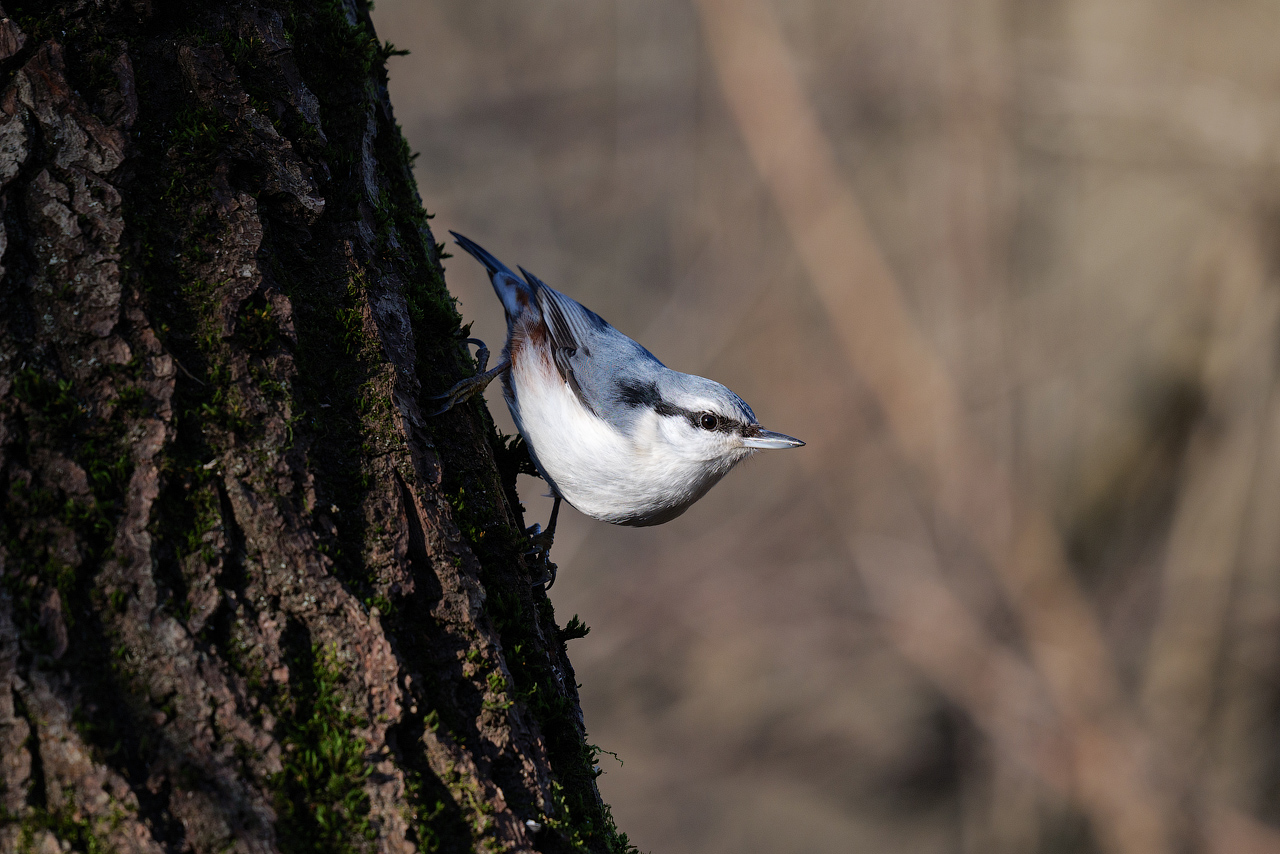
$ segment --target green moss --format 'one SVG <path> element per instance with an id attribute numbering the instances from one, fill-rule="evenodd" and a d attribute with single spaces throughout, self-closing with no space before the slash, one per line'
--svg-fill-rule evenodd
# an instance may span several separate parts
<path id="1" fill-rule="evenodd" d="M 590 631 L 590 627 L 580 620 L 579 615 L 575 614 L 558 633 L 558 637 L 561 642 L 566 642 L 569 640 L 582 638 L 588 635 Z"/>
<path id="2" fill-rule="evenodd" d="M 21 370 L 15 378 L 12 390 L 15 399 L 28 407 L 33 427 L 48 434 L 55 441 L 65 441 L 70 438 L 76 423 L 85 413 L 73 392 L 73 383 L 67 379 L 55 379 L 47 377 L 34 367 Z"/>
<path id="3" fill-rule="evenodd" d="M 273 308 L 260 293 L 242 304 L 237 317 L 235 340 L 252 354 L 260 356 L 276 349 L 280 344 L 280 324 L 273 315 Z"/>
<path id="4" fill-rule="evenodd" d="M 197 553 L 204 562 L 212 562 L 217 555 L 207 536 L 221 527 L 223 522 L 220 505 L 220 496 L 207 471 L 201 467 L 192 472 L 192 478 L 186 484 L 188 506 L 191 511 L 190 521 L 179 528 L 183 533 L 183 538 L 179 544 L 177 555 L 180 560 Z"/>
<path id="5" fill-rule="evenodd" d="M 589 854 L 592 850 L 588 845 L 588 840 L 584 834 L 584 829 L 573 818 L 572 812 L 566 800 L 563 787 L 558 782 L 552 781 L 552 794 L 553 812 L 544 818 L 545 825 L 553 830 L 557 831 L 573 851 Z"/>
<path id="6" fill-rule="evenodd" d="M 215 157 L 221 152 L 223 142 L 231 132 L 230 122 L 222 115 L 200 103 L 192 103 L 180 108 L 167 128 L 166 140 L 173 154 L 189 163 L 193 160 L 206 161 Z"/>
<path id="7" fill-rule="evenodd" d="M 52 811 L 42 807 L 29 807 L 22 814 L 0 813 L 0 824 L 18 824 L 20 829 L 16 854 L 39 854 L 43 849 L 38 847 L 46 832 L 51 832 L 58 841 L 70 845 L 72 850 L 81 854 L 115 854 L 116 849 L 103 841 L 91 823 L 83 818 L 78 817 L 68 792 L 60 809 Z"/>
<path id="8" fill-rule="evenodd" d="M 255 642 L 256 638 L 249 634 L 242 620 L 237 619 L 227 627 L 227 637 L 219 644 L 225 658 L 232 667 L 245 678 L 251 690 L 259 696 L 268 696 L 273 700 L 278 700 L 270 690 L 262 650 Z"/>
<path id="9" fill-rule="evenodd" d="M 342 671 L 336 648 L 313 646 L 309 656 L 296 658 L 291 663 L 291 681 L 287 703 L 288 715 L 280 720 L 284 744 L 283 771 L 271 781 L 279 823 L 277 837 L 281 850 L 289 854 L 352 854 L 369 850 L 377 834 L 369 819 L 369 800 L 364 785 L 372 770 L 367 743 L 354 733 L 368 722 L 348 709 L 342 691 Z"/>
<path id="10" fill-rule="evenodd" d="M 492 670 L 486 676 L 486 683 L 490 692 L 495 699 L 485 699 L 484 708 L 494 711 L 504 711 L 514 706 L 514 701 L 507 698 L 511 693 L 511 687 L 500 671 Z"/>
<path id="11" fill-rule="evenodd" d="M 0 403 L 8 409 L 10 435 L 8 481 L 0 499 L 0 537 L 5 545 L 7 569 L 2 581 L 15 603 L 14 614 L 25 650 L 39 657 L 58 654 L 42 613 L 51 592 L 57 592 L 68 642 L 56 666 L 73 673 L 87 701 L 73 709 L 73 722 L 99 760 L 113 758 L 126 764 L 138 754 L 139 740 L 131 724 L 128 701 L 121 690 L 123 663 L 109 654 L 113 644 L 102 622 L 102 613 L 114 607 L 96 584 L 100 568 L 111 555 L 111 545 L 132 468 L 126 433 L 145 397 L 128 384 L 130 371 L 102 367 L 92 383 L 97 394 L 116 386 L 115 405 L 99 414 L 81 398 L 76 384 L 48 366 L 30 366 L 16 376 L 12 397 Z M 106 850 L 89 824 L 73 818 L 70 810 L 46 810 L 42 791 L 33 807 L 21 816 L 24 846 L 31 846 L 46 829 L 85 852 Z M 42 473 L 31 458 L 36 448 L 57 452 L 85 471 L 89 493 L 65 494 L 57 485 L 41 482 Z M 21 468 L 35 466 L 35 475 L 18 475 Z"/>
<path id="12" fill-rule="evenodd" d="M 486 611 L 502 642 L 506 664 L 514 682 L 509 691 L 532 712 L 544 735 L 558 790 L 553 812 L 545 822 L 574 850 L 623 854 L 635 850 L 625 835 L 618 830 L 608 807 L 600 803 L 595 786 L 597 749 L 587 743 L 579 726 L 577 707 L 563 692 L 537 637 L 534 622 L 555 624 L 551 602 L 544 596 L 529 598 L 527 577 L 511 569 L 518 566 L 528 543 L 524 535 L 504 522 L 502 495 L 515 507 L 515 476 L 534 470 L 526 449 L 519 437 L 503 437 L 494 428 L 485 410 L 480 410 L 481 418 L 502 476 L 500 495 L 487 488 L 483 460 L 457 459 L 446 470 L 442 488 L 453 506 L 455 520 L 482 563 L 481 579 L 488 594 Z M 449 420 L 442 418 L 428 424 L 441 447 L 454 441 Z M 585 634 L 586 626 L 575 618 L 556 634 L 560 643 Z M 487 704 L 495 712 L 504 700 Z"/>
<path id="13" fill-rule="evenodd" d="M 39 613 L 41 590 L 52 588 L 58 592 L 67 626 L 74 627 L 78 616 L 92 611 L 89 584 L 110 548 L 110 536 L 117 520 L 132 467 L 125 436 L 125 408 L 117 407 L 111 419 L 95 418 L 76 396 L 73 382 L 32 366 L 18 373 L 13 386 L 14 461 L 30 464 L 29 451 L 36 446 L 56 451 L 74 461 L 86 473 L 89 495 L 63 495 L 25 479 L 11 479 L 0 501 L 0 533 L 14 568 L 4 576 L 4 582 L 19 603 L 19 614 L 29 617 Z M 21 525 L 22 519 L 52 519 L 61 525 L 61 529 L 47 525 Z M 60 540 L 70 534 L 77 547 L 69 554 Z M 23 627 L 29 639 L 43 636 L 32 623 Z"/>
<path id="14" fill-rule="evenodd" d="M 111 64 L 118 55 L 108 35 L 88 16 L 81 14 L 74 4 L 64 3 L 62 8 L 50 8 L 49 0 L 6 0 L 4 6 L 6 15 L 16 21 L 28 38 L 25 51 L 31 51 L 39 44 L 48 39 L 56 39 L 65 45 L 75 44 L 76 50 L 63 53 L 72 85 L 80 92 L 93 93 L 117 82 Z"/>
<path id="15" fill-rule="evenodd" d="M 307 467 L 315 474 L 316 507 L 337 507 L 333 529 L 319 534 L 319 541 L 334 564 L 334 572 L 361 601 L 381 595 L 364 557 L 367 522 L 362 508 L 374 480 L 369 442 L 378 435 L 377 423 L 384 419 L 376 381 L 382 371 L 376 351 L 363 335 L 363 319 L 368 300 L 359 286 L 336 288 L 308 274 L 306 259 L 297 257 L 298 264 L 273 264 L 270 272 L 293 302 L 297 344 L 292 348 L 296 372 L 290 385 L 293 435 L 304 435 L 307 457 L 318 462 Z M 298 249 L 275 243 L 270 258 L 294 259 Z M 334 342 L 343 342 L 341 355 L 335 353 Z"/>

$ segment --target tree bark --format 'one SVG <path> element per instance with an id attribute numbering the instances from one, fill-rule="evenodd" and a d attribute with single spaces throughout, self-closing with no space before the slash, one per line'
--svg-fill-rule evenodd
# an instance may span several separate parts
<path id="1" fill-rule="evenodd" d="M 563 631 L 523 554 L 526 547 L 513 481 L 529 464 L 521 446 L 497 435 L 481 402 L 429 419 L 421 401 L 474 370 L 385 90 L 385 47 L 355 0 L 245 0 L 235 3 L 140 0 L 6 0 L 0 28 L 0 705 L 0 850 L 118 852 L 619 851 L 629 848 L 599 797 L 565 641 L 583 630 L 575 620 Z"/>

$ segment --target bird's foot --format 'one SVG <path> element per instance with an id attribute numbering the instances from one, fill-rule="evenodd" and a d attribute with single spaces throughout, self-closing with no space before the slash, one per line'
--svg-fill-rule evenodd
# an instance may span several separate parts
<path id="1" fill-rule="evenodd" d="M 543 572 L 543 576 L 533 586 L 543 586 L 544 590 L 549 590 L 556 580 L 557 566 L 549 560 L 549 553 L 553 542 L 561 499 L 557 493 L 547 527 L 544 531 L 539 524 L 535 524 L 526 529 L 532 548 L 525 555 L 531 566 L 538 566 Z"/>
<path id="2" fill-rule="evenodd" d="M 531 548 L 524 555 L 529 565 L 541 571 L 540 576 L 533 586 L 549 590 L 555 582 L 557 574 L 557 565 L 549 560 L 549 555 L 554 537 L 554 530 L 543 531 L 540 524 L 535 524 L 526 529 Z"/>
<path id="3" fill-rule="evenodd" d="M 536 567 L 538 571 L 538 578 L 530 585 L 534 588 L 540 588 L 545 592 L 551 589 L 557 577 L 557 565 L 549 559 L 549 555 L 545 552 L 533 551 L 526 553 L 526 557 L 532 567 Z"/>
<path id="4" fill-rule="evenodd" d="M 474 396 L 483 392 L 489 383 L 510 368 L 510 361 L 504 360 L 492 369 L 485 371 L 490 351 L 481 339 L 467 338 L 467 343 L 477 345 L 478 372 L 474 376 L 466 378 L 458 382 L 444 394 L 428 398 L 433 401 L 438 401 L 442 404 L 426 417 L 433 417 L 443 414 Z"/>

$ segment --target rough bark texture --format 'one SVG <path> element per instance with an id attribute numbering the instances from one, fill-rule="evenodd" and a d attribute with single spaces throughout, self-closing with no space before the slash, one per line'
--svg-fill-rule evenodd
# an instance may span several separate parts
<path id="1" fill-rule="evenodd" d="M 498 435 L 478 404 L 429 420 L 420 401 L 473 369 L 385 91 L 384 56 L 364 9 L 349 0 L 235 3 L 7 0 L 0 24 L 0 473 L 0 850 L 157 852 L 621 850 L 627 846 L 598 797 L 565 641 L 581 628 L 561 629 L 524 558 L 513 480 L 528 458 Z"/>

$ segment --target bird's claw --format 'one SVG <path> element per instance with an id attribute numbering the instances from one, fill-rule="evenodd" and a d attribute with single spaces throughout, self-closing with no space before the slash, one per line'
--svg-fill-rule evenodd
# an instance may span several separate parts
<path id="1" fill-rule="evenodd" d="M 461 380 L 443 394 L 427 398 L 432 401 L 441 401 L 442 405 L 426 417 L 433 417 L 441 415 L 474 396 L 483 392 L 489 383 L 498 376 L 510 368 L 510 361 L 504 360 L 491 370 L 485 371 L 489 356 L 489 350 L 481 339 L 467 338 L 467 344 L 475 344 L 478 348 L 477 353 L 478 371 L 475 375 Z"/>
<path id="2" fill-rule="evenodd" d="M 553 541 L 554 536 L 554 532 L 550 530 L 544 531 L 540 524 L 536 523 L 526 528 L 526 534 L 533 546 L 543 548 L 548 551 Z"/>
<path id="3" fill-rule="evenodd" d="M 427 399 L 431 401 L 442 401 L 441 406 L 429 413 L 427 417 L 434 417 L 444 414 L 459 404 L 465 402 L 475 395 L 482 393 L 494 377 L 483 374 L 478 375 L 461 380 L 445 393 Z"/>
<path id="4" fill-rule="evenodd" d="M 540 577 L 533 583 L 532 587 L 542 587 L 544 591 L 549 590 L 553 585 L 557 576 L 557 565 L 549 560 L 549 551 L 542 548 L 534 548 L 524 554 L 529 565 L 541 569 Z"/>
<path id="5" fill-rule="evenodd" d="M 543 530 L 540 524 L 536 523 L 526 529 L 531 548 L 523 555 L 530 566 L 540 567 L 543 571 L 543 575 L 533 586 L 542 586 L 544 590 L 549 590 L 556 580 L 557 570 L 556 564 L 550 561 L 549 554 L 554 538 L 554 522 L 549 526 L 547 530 Z"/>

